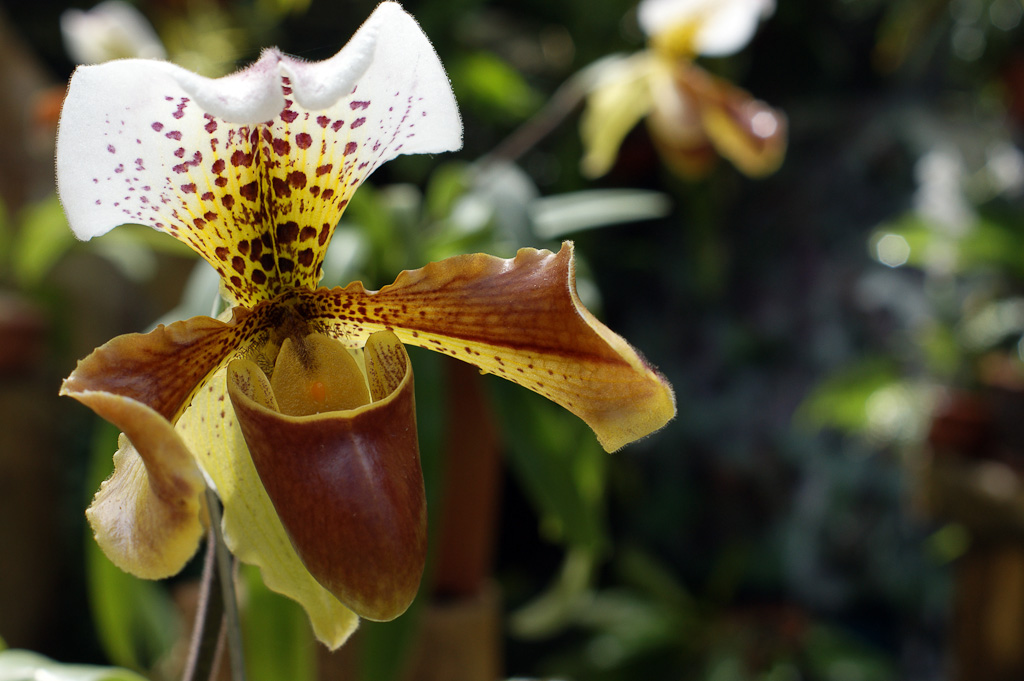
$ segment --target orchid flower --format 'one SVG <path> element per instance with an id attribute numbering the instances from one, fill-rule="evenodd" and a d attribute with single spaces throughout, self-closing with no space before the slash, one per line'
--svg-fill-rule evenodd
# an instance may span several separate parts
<path id="1" fill-rule="evenodd" d="M 77 64 L 97 64 L 114 59 L 131 57 L 161 59 L 167 57 L 163 45 L 150 23 L 135 7 L 122 0 L 106 0 L 89 10 L 69 9 L 62 13 L 60 20 L 61 30 L 67 52 Z"/>
<path id="2" fill-rule="evenodd" d="M 629 56 L 610 58 L 594 65 L 594 79 L 580 126 L 585 152 L 581 164 L 584 174 L 594 177 L 604 174 L 613 166 L 624 137 L 645 116 L 654 143 L 670 167 L 684 176 L 702 175 L 720 154 L 749 176 L 762 176 L 774 172 L 782 162 L 786 143 L 785 117 L 745 91 L 693 64 L 697 55 L 724 56 L 735 53 L 749 42 L 760 20 L 774 12 L 774 0 L 643 0 L 638 8 L 638 21 L 650 40 L 650 48 Z"/>
<path id="3" fill-rule="evenodd" d="M 634 350 L 583 307 L 575 291 L 572 244 L 555 253 L 525 248 L 508 261 L 482 254 L 459 256 L 401 273 L 392 285 L 369 292 L 359 282 L 335 289 L 317 288 L 331 233 L 355 189 L 377 166 L 398 155 L 456 150 L 461 146 L 462 123 L 443 67 L 417 23 L 395 3 L 384 2 L 335 57 L 309 64 L 271 49 L 244 71 L 211 81 L 163 61 L 126 60 L 79 68 L 71 80 L 58 134 L 57 169 L 59 192 L 73 233 L 86 240 L 127 222 L 149 225 L 188 244 L 220 273 L 222 294 L 232 307 L 218 319 L 199 317 L 111 340 L 83 359 L 61 389 L 122 429 L 113 475 L 99 489 L 87 513 L 97 541 L 114 564 L 139 577 L 158 579 L 177 573 L 196 551 L 206 520 L 205 487 L 211 484 L 223 505 L 224 541 L 241 561 L 260 567 L 266 585 L 302 604 L 320 641 L 335 648 L 353 631 L 358 616 L 384 621 L 404 612 L 417 591 L 426 555 L 426 513 L 416 434 L 412 373 L 404 343 L 443 352 L 539 393 L 581 417 L 610 452 L 663 426 L 676 412 L 671 387 Z"/>

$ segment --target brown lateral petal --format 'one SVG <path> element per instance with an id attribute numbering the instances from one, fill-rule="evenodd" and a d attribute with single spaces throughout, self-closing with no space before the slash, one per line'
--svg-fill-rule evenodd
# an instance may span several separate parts
<path id="1" fill-rule="evenodd" d="M 321 321 L 340 341 L 357 348 L 373 330 L 392 329 L 402 342 L 446 353 L 530 389 L 565 407 L 589 424 L 606 450 L 615 450 L 664 426 L 676 413 L 671 387 L 627 342 L 604 326 L 582 305 L 575 291 L 572 242 L 566 242 L 558 253 L 522 248 L 513 260 L 481 254 L 458 256 L 401 273 L 394 283 L 376 292 L 368 292 L 358 283 L 335 289 L 301 293 L 297 304 L 305 318 Z"/>
<path id="2" fill-rule="evenodd" d="M 407 610 L 418 589 L 426 557 L 426 508 L 416 431 L 412 373 L 407 354 L 394 334 L 373 335 L 366 344 L 371 387 L 376 379 L 390 389 L 383 399 L 356 409 L 295 417 L 283 415 L 262 404 L 270 384 L 254 364 L 240 359 L 228 367 L 228 392 L 258 474 L 302 562 L 317 581 L 360 616 L 373 620 L 390 620 Z"/>
<path id="3" fill-rule="evenodd" d="M 98 392 L 125 397 L 147 406 L 173 424 L 204 379 L 247 339 L 269 324 L 274 308 L 263 306 L 257 314 L 242 308 L 233 308 L 231 322 L 224 322 L 206 317 L 197 317 L 157 328 L 146 334 L 126 334 L 115 338 L 95 350 L 78 364 L 62 385 L 61 394 L 76 397 L 85 392 Z M 108 419 L 123 429 L 119 422 Z"/>
<path id="4" fill-rule="evenodd" d="M 729 160 L 742 172 L 753 177 L 769 175 L 777 170 L 783 160 L 787 144 L 787 123 L 784 114 L 755 99 L 746 91 L 722 79 L 713 76 L 693 64 L 681 62 L 676 71 L 675 84 L 681 96 L 689 99 L 699 114 L 706 135 L 720 154 Z"/>
<path id="5" fill-rule="evenodd" d="M 86 392 L 73 395 L 104 418 L 119 425 L 124 431 L 114 458 L 115 470 L 111 477 L 102 484 L 86 514 L 100 547 L 113 563 L 123 570 L 142 578 L 159 579 L 175 575 L 195 552 L 203 532 L 202 514 L 205 483 L 190 452 L 168 421 L 148 407 L 130 399 L 104 393 Z"/>
<path id="6" fill-rule="evenodd" d="M 113 339 L 82 360 L 62 385 L 61 394 L 72 396 L 121 429 L 128 439 L 115 456 L 115 474 L 102 486 L 87 513 L 98 543 L 115 564 L 134 575 L 147 578 L 161 578 L 177 573 L 194 552 L 203 530 L 199 518 L 205 484 L 190 452 L 173 427 L 197 388 L 237 347 L 269 321 L 267 311 L 257 315 L 237 308 L 230 323 L 202 317 L 159 327 L 148 334 L 126 334 Z"/>

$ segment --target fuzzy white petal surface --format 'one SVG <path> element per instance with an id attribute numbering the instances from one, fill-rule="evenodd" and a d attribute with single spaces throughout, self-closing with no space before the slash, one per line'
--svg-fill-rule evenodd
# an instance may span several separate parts
<path id="1" fill-rule="evenodd" d="M 253 179 L 239 176 L 224 186 L 219 161 L 241 149 L 256 128 L 290 126 L 312 131 L 319 121 L 323 132 L 302 139 L 322 138 L 340 151 L 331 168 L 347 168 L 344 183 L 350 192 L 379 165 L 401 154 L 442 152 L 461 148 L 462 125 L 449 81 L 432 46 L 413 18 L 393 2 L 382 3 L 343 50 L 329 60 L 310 64 L 270 49 L 252 66 L 224 78 L 208 79 L 166 62 L 126 60 L 79 68 L 72 77 L 57 134 L 57 188 L 73 231 L 81 240 L 100 235 L 120 224 L 136 222 L 153 226 L 189 242 L 197 217 L 206 221 L 213 204 L 220 205 L 221 191 Z M 320 166 L 305 169 L 310 176 L 323 164 L 329 147 L 316 147 L 321 153 L 292 158 L 288 166 L 317 161 Z M 252 232 L 261 233 L 268 225 L 254 225 Z"/>

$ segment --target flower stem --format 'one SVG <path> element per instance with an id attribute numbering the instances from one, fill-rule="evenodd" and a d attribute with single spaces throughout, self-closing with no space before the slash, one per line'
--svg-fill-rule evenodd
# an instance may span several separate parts
<path id="1" fill-rule="evenodd" d="M 543 108 L 518 128 L 479 161 L 480 168 L 488 168 L 496 162 L 513 162 L 535 146 L 569 116 L 573 113 L 586 96 L 593 77 L 591 70 L 585 69 L 565 81 L 552 96 Z"/>
<path id="2" fill-rule="evenodd" d="M 217 675 L 218 662 L 223 652 L 225 636 L 229 654 L 232 681 L 245 681 L 244 663 L 240 624 L 234 586 L 234 573 L 231 555 L 224 542 L 221 530 L 221 506 L 213 490 L 207 489 L 207 501 L 210 517 L 210 529 L 194 630 L 189 655 L 181 681 L 212 681 Z"/>
<path id="3" fill-rule="evenodd" d="M 210 519 L 212 546 L 215 553 L 216 567 L 221 588 L 228 650 L 231 667 L 232 681 L 245 681 L 246 677 L 240 620 L 234 582 L 234 561 L 225 543 L 221 530 L 221 508 L 219 500 L 211 489 L 207 488 L 207 497 Z"/>
<path id="4" fill-rule="evenodd" d="M 182 679 L 184 681 L 207 681 L 215 674 L 224 617 L 224 606 L 218 571 L 216 567 L 216 552 L 211 532 L 205 559 L 193 634 L 188 657 Z"/>

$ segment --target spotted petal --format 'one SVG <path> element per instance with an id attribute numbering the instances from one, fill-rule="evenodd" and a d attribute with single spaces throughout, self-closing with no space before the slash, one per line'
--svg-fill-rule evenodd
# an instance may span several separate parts
<path id="1" fill-rule="evenodd" d="M 94 394 L 114 395 L 143 405 L 170 424 L 175 422 L 206 378 L 230 357 L 280 319 L 272 309 L 265 307 L 253 312 L 240 308 L 233 309 L 230 323 L 200 316 L 165 326 L 161 325 L 148 334 L 126 334 L 109 341 L 81 361 L 62 385 L 61 394 L 81 399 L 81 395 Z M 124 427 L 117 419 L 109 418 L 113 424 Z"/>
<path id="2" fill-rule="evenodd" d="M 558 403 L 587 422 L 607 451 L 615 450 L 664 426 L 675 414 L 675 401 L 669 384 L 626 341 L 599 322 L 581 303 L 575 290 L 572 244 L 567 241 L 558 253 L 522 248 L 514 259 L 506 260 L 482 254 L 458 256 L 401 274 L 394 283 L 377 292 L 368 292 L 358 283 L 342 288 L 298 293 L 296 305 L 303 317 L 316 322 L 351 347 L 361 347 L 370 333 L 380 329 L 392 330 L 402 342 L 440 351 L 519 384 Z"/>
<path id="3" fill-rule="evenodd" d="M 147 224 L 186 242 L 217 269 L 233 301 L 250 307 L 291 287 L 314 288 L 332 231 L 355 188 L 379 165 L 400 154 L 451 151 L 461 146 L 461 124 L 449 83 L 433 48 L 415 21 L 395 3 L 382 3 L 341 52 L 327 61 L 312 64 L 269 50 L 247 70 L 212 81 L 165 62 L 126 60 L 79 68 L 71 80 L 58 134 L 57 172 L 59 193 L 74 233 L 85 240 L 127 222 Z"/>

